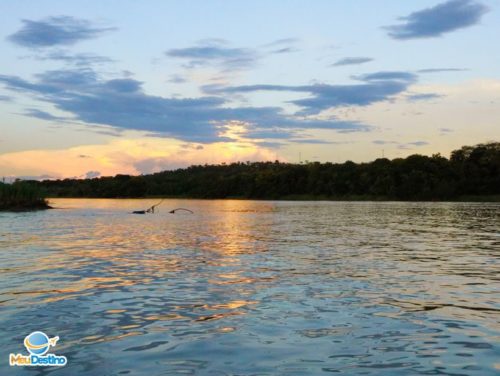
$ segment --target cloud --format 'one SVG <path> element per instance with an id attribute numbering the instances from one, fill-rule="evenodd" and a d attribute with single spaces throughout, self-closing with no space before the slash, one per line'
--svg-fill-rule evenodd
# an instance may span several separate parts
<path id="1" fill-rule="evenodd" d="M 442 133 L 450 133 L 454 132 L 454 130 L 449 128 L 439 128 L 439 131 Z"/>
<path id="2" fill-rule="evenodd" d="M 258 141 L 260 142 L 255 142 L 256 145 L 266 148 L 271 148 L 273 149 L 280 148 L 287 145 L 285 144 L 287 143 L 272 141 Z"/>
<path id="3" fill-rule="evenodd" d="M 404 40 L 410 39 L 438 37 L 446 33 L 474 25 L 480 22 L 481 18 L 488 10 L 486 6 L 478 2 L 471 0 L 450 0 L 433 7 L 414 12 L 407 16 L 400 18 L 403 22 L 398 25 L 394 25 L 386 27 L 389 36 L 395 39 Z"/>
<path id="4" fill-rule="evenodd" d="M 428 142 L 424 141 L 413 141 L 415 142 L 411 142 L 407 143 L 407 145 L 420 146 L 424 146 L 429 144 Z"/>
<path id="5" fill-rule="evenodd" d="M 278 39 L 266 44 L 265 47 L 271 47 L 271 48 L 294 44 L 298 43 L 300 40 L 297 38 L 292 38 L 284 38 Z"/>
<path id="6" fill-rule="evenodd" d="M 0 95 L 0 102 L 8 102 L 12 101 L 12 97 L 4 95 Z"/>
<path id="7" fill-rule="evenodd" d="M 397 144 L 397 142 L 393 141 L 379 140 L 375 140 L 371 142 L 374 144 L 379 145 L 394 144 Z"/>
<path id="8" fill-rule="evenodd" d="M 176 84 L 179 84 L 187 82 L 187 79 L 182 76 L 177 74 L 174 74 L 170 76 L 170 78 L 166 81 L 168 82 Z"/>
<path id="9" fill-rule="evenodd" d="M 444 96 L 439 94 L 433 93 L 421 93 L 419 94 L 411 94 L 406 96 L 407 100 L 411 102 L 413 102 L 429 100 L 441 98 Z"/>
<path id="10" fill-rule="evenodd" d="M 373 58 L 365 57 L 348 57 L 341 59 L 331 65 L 332 66 L 336 67 L 336 66 L 357 65 L 366 63 L 370 62 L 374 60 Z"/>
<path id="11" fill-rule="evenodd" d="M 363 81 L 386 81 L 390 80 L 406 82 L 411 83 L 416 82 L 417 77 L 414 73 L 401 71 L 381 71 L 373 73 L 352 77 L 355 79 Z"/>
<path id="12" fill-rule="evenodd" d="M 238 134 L 250 139 L 286 139 L 291 137 L 296 134 L 296 130 L 282 129 L 265 129 L 258 128 L 250 130 L 246 129 L 242 132 Z"/>
<path id="13" fill-rule="evenodd" d="M 38 48 L 66 45 L 73 45 L 81 41 L 95 38 L 107 32 L 116 30 L 116 28 L 110 27 L 99 27 L 95 26 L 89 21 L 68 16 L 57 16 L 55 17 L 49 17 L 38 21 L 28 20 L 22 20 L 23 25 L 21 29 L 7 37 L 8 40 L 23 47 Z"/>
<path id="14" fill-rule="evenodd" d="M 211 66 L 220 66 L 227 70 L 239 70 L 248 68 L 254 66 L 258 58 L 258 54 L 255 50 L 246 48 L 236 48 L 226 47 L 226 41 L 214 40 L 199 41 L 197 45 L 185 48 L 171 49 L 165 52 L 166 56 L 187 61 L 186 68 L 193 68 Z"/>
<path id="15" fill-rule="evenodd" d="M 278 39 L 269 43 L 267 43 L 262 46 L 266 53 L 271 54 L 285 54 L 299 51 L 297 44 L 301 41 L 297 38 L 284 38 Z"/>
<path id="16" fill-rule="evenodd" d="M 297 45 L 300 39 L 294 38 L 282 38 L 284 39 L 279 39 L 265 45 L 264 44 L 264 48 L 268 50 L 268 53 L 273 54 L 280 54 L 291 53 L 299 51 Z"/>
<path id="17" fill-rule="evenodd" d="M 199 144 L 194 144 L 186 143 L 188 144 L 184 144 L 180 145 L 181 148 L 186 149 L 199 150 L 203 150 L 204 148 L 204 146 Z"/>
<path id="18" fill-rule="evenodd" d="M 429 68 L 427 69 L 421 69 L 416 72 L 420 73 L 424 73 L 422 74 L 431 73 L 450 72 L 457 72 L 464 71 L 468 71 L 468 69 L 464 68 Z"/>
<path id="19" fill-rule="evenodd" d="M 176 48 L 167 50 L 164 54 L 168 57 L 185 61 L 184 68 L 190 69 L 208 67 L 222 69 L 222 72 L 239 71 L 254 67 L 260 59 L 270 55 L 292 53 L 298 51 L 296 45 L 299 39 L 293 38 L 283 38 L 256 48 L 244 48 L 230 47 L 228 41 L 221 39 L 205 39 L 197 42 L 195 45 L 183 48 Z"/>
<path id="20" fill-rule="evenodd" d="M 138 161 L 133 164 L 134 168 L 142 174 L 149 174 L 162 171 L 169 170 L 173 169 L 173 165 L 169 159 L 164 157 L 155 157 L 153 158 L 149 158 Z"/>
<path id="21" fill-rule="evenodd" d="M 413 142 L 403 143 L 399 143 L 397 147 L 399 149 L 406 150 L 410 149 L 414 149 L 415 147 L 419 147 L 429 145 L 429 143 L 425 141 L 415 141 Z"/>
<path id="22" fill-rule="evenodd" d="M 135 93 L 140 91 L 143 83 L 133 79 L 125 78 L 120 79 L 116 79 L 110 80 L 104 83 L 105 86 L 110 89 L 114 92 L 125 93 Z"/>
<path id="23" fill-rule="evenodd" d="M 315 115 L 324 110 L 344 106 L 365 106 L 378 102 L 385 101 L 398 94 L 406 91 L 409 86 L 417 81 L 417 76 L 411 72 L 383 71 L 354 77 L 352 78 L 364 82 L 360 84 L 346 85 L 337 85 L 321 84 L 297 86 L 277 85 L 270 85 L 266 84 L 256 85 L 229 86 L 211 85 L 207 85 L 202 88 L 206 94 L 224 94 L 247 93 L 263 91 L 302 92 L 307 93 L 312 97 L 289 101 L 291 103 L 303 108 L 297 115 Z"/>
<path id="24" fill-rule="evenodd" d="M 87 53 L 82 53 L 72 54 L 62 50 L 58 50 L 56 51 L 52 51 L 42 54 L 35 56 L 36 59 L 41 60 L 46 60 L 59 61 L 77 66 L 86 66 L 93 65 L 111 63 L 115 61 L 108 57 Z"/>
<path id="25" fill-rule="evenodd" d="M 337 142 L 329 141 L 321 139 L 292 139 L 288 141 L 302 144 L 337 144 Z"/>
<path id="26" fill-rule="evenodd" d="M 404 143 L 394 141 L 380 140 L 375 140 L 371 143 L 378 145 L 397 145 L 397 148 L 402 149 L 410 149 L 413 147 L 418 147 L 428 145 L 429 143 L 425 141 L 416 141 Z"/>
<path id="27" fill-rule="evenodd" d="M 71 120 L 96 125 L 105 125 L 121 129 L 144 131 L 159 137 L 169 137 L 187 141 L 205 142 L 226 141 L 231 139 L 222 135 L 228 122 L 235 121 L 244 122 L 249 129 L 257 128 L 318 129 L 330 129 L 346 131 L 364 131 L 370 129 L 366 125 L 353 121 L 344 121 L 331 118 L 327 120 L 309 119 L 286 115 L 280 107 L 227 107 L 227 100 L 219 96 L 206 96 L 194 98 L 171 98 L 149 95 L 143 91 L 141 82 L 131 78 L 107 80 L 101 78 L 90 68 L 48 71 L 35 76 L 36 80 L 30 81 L 14 76 L 0 75 L 0 83 L 11 90 L 32 95 L 39 100 L 49 103 L 59 110 L 72 115 Z M 55 116 L 41 111 L 28 109 L 26 114 L 48 120 L 58 120 Z M 320 94 L 324 89 L 313 87 Z M 310 91 L 303 89 L 298 91 Z"/>
<path id="28" fill-rule="evenodd" d="M 102 175 L 101 174 L 99 171 L 89 171 L 84 174 L 85 178 L 88 179 L 96 178 Z"/>
<path id="29" fill-rule="evenodd" d="M 276 54 L 280 54 L 296 52 L 299 50 L 293 47 L 284 47 L 282 48 L 281 48 L 271 51 L 271 53 Z"/>
<path id="30" fill-rule="evenodd" d="M 53 121 L 58 122 L 70 120 L 72 120 L 67 118 L 55 116 L 47 112 L 40 110 L 31 108 L 27 108 L 22 114 L 22 115 L 39 119 L 49 121 Z"/>

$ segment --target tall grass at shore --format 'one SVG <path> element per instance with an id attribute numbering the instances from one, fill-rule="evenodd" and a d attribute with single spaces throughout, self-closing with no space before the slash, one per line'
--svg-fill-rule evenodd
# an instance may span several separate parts
<path id="1" fill-rule="evenodd" d="M 40 188 L 28 182 L 17 182 L 10 184 L 0 183 L 0 211 L 18 211 L 31 210 L 46 209 L 50 208 Z"/>

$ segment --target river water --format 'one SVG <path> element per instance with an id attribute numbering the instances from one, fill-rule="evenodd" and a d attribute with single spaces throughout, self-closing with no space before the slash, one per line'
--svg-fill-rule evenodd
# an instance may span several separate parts
<path id="1" fill-rule="evenodd" d="M 158 200 L 114 200 L 58 199 L 51 202 L 59 209 L 30 213 L 0 213 L 0 374 L 113 375 L 316 375 L 332 373 L 350 375 L 500 375 L 500 203 L 422 203 L 308 202 L 165 200 L 155 215 L 131 215 L 130 211 L 147 208 Z M 28 353 L 23 344 L 24 336 L 38 330 L 61 339 L 49 352 L 67 357 L 69 363 L 63 367 L 9 367 L 9 353 Z M 167 213 L 175 207 L 185 207 L 195 212 Z"/>

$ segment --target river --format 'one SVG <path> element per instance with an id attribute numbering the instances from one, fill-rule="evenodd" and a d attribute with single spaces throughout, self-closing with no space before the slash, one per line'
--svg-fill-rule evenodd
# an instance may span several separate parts
<path id="1" fill-rule="evenodd" d="M 353 375 L 500 375 L 500 203 L 316 202 L 290 202 L 226 200 L 164 200 L 154 215 L 128 214 L 155 204 L 159 200 L 119 200 L 53 199 L 54 210 L 25 213 L 0 213 L 0 375 L 20 374 L 99 375 L 311 375 L 334 373 Z M 27 353 L 22 341 L 30 333 L 38 330 L 61 339 L 49 352 L 68 357 L 65 367 L 9 367 L 9 353 Z M 195 212 L 168 213 L 179 206 Z"/>

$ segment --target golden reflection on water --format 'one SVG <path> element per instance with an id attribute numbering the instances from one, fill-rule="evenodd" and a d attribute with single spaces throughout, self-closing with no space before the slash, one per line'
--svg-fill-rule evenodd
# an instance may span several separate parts
<path id="1" fill-rule="evenodd" d="M 203 261 L 215 266 L 236 265 L 240 263 L 239 254 L 264 250 L 262 245 L 254 246 L 255 236 L 241 221 L 240 212 L 256 212 L 244 209 L 250 204 L 244 201 L 223 201 L 223 209 L 217 212 L 217 220 L 210 229 L 205 229 L 196 237 L 191 236 L 181 227 L 170 228 L 169 219 L 176 219 L 184 214 L 143 217 L 132 216 L 120 218 L 124 223 L 117 223 L 114 218 L 110 221 L 98 218 L 91 222 L 91 226 L 79 226 L 71 233 L 51 239 L 50 248 L 63 251 L 46 254 L 38 258 L 36 264 L 30 267 L 30 272 L 39 274 L 51 269 L 56 265 L 68 275 L 76 268 L 83 268 L 86 263 L 99 264 L 109 264 L 104 270 L 110 276 L 102 277 L 83 277 L 64 286 L 59 285 L 55 293 L 72 293 L 95 289 L 108 289 L 139 284 L 149 284 L 156 276 L 180 272 L 184 266 L 183 258 L 171 253 L 162 258 L 150 253 L 151 250 L 172 249 L 180 246 L 196 248 L 198 252 L 197 258 L 203 258 L 204 252 L 211 252 L 210 257 Z M 217 284 L 253 283 L 254 278 L 241 277 L 236 271 L 218 274 L 216 279 L 208 281 Z M 120 207 L 126 212 L 137 207 L 137 200 L 120 201 Z M 40 241 L 40 237 L 28 236 L 19 245 L 24 246 L 37 245 Z M 72 207 L 78 204 L 85 204 L 80 200 L 61 200 L 60 206 Z M 98 200 L 99 208 L 112 208 L 106 201 Z M 190 218 L 182 218 L 182 222 L 191 225 Z M 33 291 L 34 294 L 43 294 L 47 291 Z M 268 211 L 272 205 L 266 205 L 264 210 Z M 150 205 L 146 200 L 139 205 Z M 231 210 L 231 206 L 236 206 L 236 212 Z M 260 231 L 265 231 L 266 227 L 261 227 Z"/>
<path id="2" fill-rule="evenodd" d="M 230 273 L 211 274 L 211 278 L 207 279 L 208 285 L 234 285 L 235 291 L 240 284 L 246 289 L 257 281 L 269 281 L 273 279 L 269 277 L 259 278 L 241 275 L 239 254 L 265 251 L 265 246 L 257 243 L 257 237 L 266 236 L 269 226 L 259 226 L 259 234 L 254 231 L 255 221 L 242 221 L 241 213 L 257 214 L 274 212 L 274 204 L 262 204 L 257 211 L 251 203 L 244 201 L 223 201 L 216 213 L 209 212 L 210 204 L 203 202 L 196 214 L 204 219 L 208 217 L 212 224 L 208 229 L 199 224 L 199 219 L 184 213 L 173 215 L 166 214 L 166 209 L 158 216 L 122 216 L 107 218 L 97 217 L 76 226 L 73 231 L 54 237 L 48 245 L 60 252 L 50 252 L 38 258 L 37 263 L 31 267 L 30 273 L 42 275 L 44 271 L 53 269 L 55 264 L 68 280 L 58 284 L 57 289 L 36 289 L 23 292 L 35 295 L 43 295 L 43 303 L 51 303 L 66 299 L 74 299 L 80 295 L 91 295 L 98 290 L 119 291 L 128 287 L 149 285 L 158 278 L 171 274 L 183 273 L 189 267 L 183 255 L 173 252 L 159 255 L 153 251 L 173 249 L 180 247 L 195 248 L 196 254 L 192 256 L 204 264 L 223 268 L 229 266 L 234 267 Z M 251 301 L 236 300 L 210 306 L 202 305 L 203 309 L 208 311 L 224 309 L 232 311 L 255 302 Z M 131 211 L 139 205 L 148 206 L 150 201 L 124 200 L 118 203 L 124 213 Z M 93 265 L 97 266 L 103 276 L 81 276 L 78 271 Z M 86 204 L 80 200 L 62 200 L 57 206 L 68 207 L 81 207 Z M 149 315 L 145 320 L 182 318 L 182 315 L 168 313 L 160 315 Z M 212 315 L 200 316 L 195 320 L 207 320 L 223 318 L 227 313 L 217 313 Z M 104 200 L 98 200 L 96 206 L 101 209 L 117 209 Z M 27 246 L 37 244 L 40 238 L 29 236 L 22 245 Z M 195 226 L 198 236 L 192 236 L 191 229 L 187 230 L 184 226 Z M 245 312 L 228 312 L 229 316 Z M 123 326 L 119 329 L 133 328 L 133 326 Z M 39 281 L 44 285 L 52 282 Z M 22 293 L 14 290 L 13 294 Z"/>

